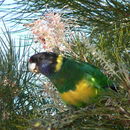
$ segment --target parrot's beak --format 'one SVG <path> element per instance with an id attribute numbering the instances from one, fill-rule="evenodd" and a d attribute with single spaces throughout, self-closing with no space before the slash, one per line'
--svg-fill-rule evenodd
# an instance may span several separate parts
<path id="1" fill-rule="evenodd" d="M 39 70 L 37 66 L 36 67 L 36 63 L 29 63 L 28 66 L 29 71 L 35 73 L 39 73 Z"/>

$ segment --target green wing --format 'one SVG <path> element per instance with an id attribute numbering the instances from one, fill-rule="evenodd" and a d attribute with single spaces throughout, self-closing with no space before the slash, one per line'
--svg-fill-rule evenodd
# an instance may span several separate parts
<path id="1" fill-rule="evenodd" d="M 112 84 L 112 82 L 96 67 L 90 64 L 82 62 L 77 62 L 73 60 L 69 59 L 67 59 L 63 64 L 61 70 L 54 74 L 50 77 L 51 80 L 57 88 L 60 93 L 61 98 L 68 104 L 70 104 L 76 106 L 82 106 L 90 102 L 94 102 L 97 98 L 95 98 L 96 96 L 101 95 L 101 93 L 105 91 L 108 86 Z"/>
<path id="2" fill-rule="evenodd" d="M 106 87 L 112 84 L 112 83 L 98 68 L 88 63 L 84 62 L 77 62 L 71 59 L 65 59 L 67 60 L 63 63 L 62 68 L 61 70 L 50 77 L 50 78 L 55 85 L 58 89 L 60 92 L 64 92 L 69 90 L 73 90 L 75 89 L 75 85 L 81 80 L 84 78 L 90 83 L 92 84 L 92 86 L 100 89 L 104 88 L 102 89 L 108 88 Z"/>

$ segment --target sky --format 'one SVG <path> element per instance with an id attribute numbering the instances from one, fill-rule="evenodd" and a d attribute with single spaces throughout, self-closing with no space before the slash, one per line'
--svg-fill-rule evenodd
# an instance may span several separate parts
<path id="1" fill-rule="evenodd" d="M 17 52 L 19 48 L 19 44 L 21 41 L 21 46 L 20 51 L 23 52 L 24 52 L 24 46 L 22 45 L 26 44 L 26 50 L 29 51 L 30 55 L 30 56 L 34 54 L 36 52 L 33 50 L 37 49 L 37 51 L 41 51 L 41 46 L 42 48 L 41 44 L 35 44 L 33 40 L 33 39 L 28 40 L 28 38 L 32 37 L 32 35 L 31 31 L 26 29 L 27 30 L 21 30 L 22 29 L 24 28 L 22 23 L 21 25 L 17 24 L 17 26 L 14 26 L 15 23 L 9 21 L 6 19 L 11 19 L 13 15 L 11 14 L 11 10 L 9 10 L 9 8 L 13 8 L 13 5 L 8 6 L 10 5 L 5 6 L 5 4 L 9 4 L 13 3 L 13 0 L 5 0 L 4 5 L 0 6 L 0 50 L 4 48 L 1 47 L 3 47 L 2 45 L 1 38 L 3 39 L 6 44 L 7 42 L 7 46 L 9 45 L 8 42 L 3 34 L 3 31 L 6 32 L 5 29 L 4 24 L 5 23 L 6 28 L 8 29 L 11 35 L 11 39 L 13 40 L 13 43 L 15 43 L 16 50 Z M 24 60 L 24 62 L 28 62 L 29 58 L 27 54 L 29 53 L 27 52 L 25 52 L 23 56 L 21 52 L 21 56 L 22 55 L 19 60 L 20 61 L 19 63 Z M 8 15 L 2 19 L 1 20 L 2 16 L 3 16 L 8 13 Z M 17 31 L 20 30 L 22 31 Z M 4 21 L 4 23 L 2 22 Z M 39 75 L 38 76 L 39 78 Z"/>
<path id="2" fill-rule="evenodd" d="M 4 25 L 5 23 L 6 28 L 9 30 L 11 37 L 13 40 L 14 42 L 15 40 L 15 45 L 16 47 L 19 46 L 19 42 L 23 43 L 21 44 L 26 44 L 27 48 L 29 46 L 31 46 L 30 53 L 33 54 L 34 54 L 34 50 L 37 49 L 37 51 L 41 51 L 41 45 L 39 44 L 31 44 L 35 42 L 32 39 L 32 34 L 30 30 L 28 29 L 23 29 L 26 28 L 22 25 L 24 24 L 15 24 L 15 22 L 12 22 L 10 19 L 17 16 L 18 14 L 18 16 L 20 15 L 15 12 L 12 12 L 11 8 L 14 8 L 18 6 L 12 3 L 14 3 L 14 0 L 5 0 L 3 4 L 0 7 L 0 37 L 1 37 L 6 41 L 5 37 L 3 35 L 3 31 L 5 31 L 5 29 Z M 21 45 L 21 49 L 22 51 L 22 47 Z M 1 4 L 1 0 L 0 0 L 0 2 Z M 4 16 L 6 17 L 3 17 Z M 3 22 L 4 20 L 4 23 Z"/>
<path id="3" fill-rule="evenodd" d="M 10 31 L 14 31 L 21 28 L 20 24 L 19 27 L 18 25 L 16 29 L 13 25 L 15 24 L 9 21 L 9 19 L 11 19 L 13 14 L 10 9 L 11 7 L 12 9 L 15 5 L 14 6 L 12 3 L 14 2 L 14 0 L 5 0 L 1 6 L 0 7 L 0 28 L 4 28 L 3 22 L 3 20 L 6 26 Z M 18 35 L 15 34 L 14 33 L 15 37 Z M 8 4 L 12 4 L 10 5 Z M 18 32 L 16 33 L 18 34 Z M 3 17 L 4 16 L 6 17 Z M 13 36 L 13 33 L 12 34 Z"/>

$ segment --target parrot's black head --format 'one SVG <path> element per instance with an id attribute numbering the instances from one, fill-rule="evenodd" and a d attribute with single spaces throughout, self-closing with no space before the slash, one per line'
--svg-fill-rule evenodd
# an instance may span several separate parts
<path id="1" fill-rule="evenodd" d="M 48 76 L 53 73 L 56 72 L 58 72 L 61 68 L 63 62 L 63 58 L 62 56 L 55 53 L 49 52 L 41 52 L 43 53 L 39 53 L 34 55 L 30 57 L 29 61 L 29 65 L 28 67 L 31 72 L 40 73 L 44 74 L 44 75 Z"/>

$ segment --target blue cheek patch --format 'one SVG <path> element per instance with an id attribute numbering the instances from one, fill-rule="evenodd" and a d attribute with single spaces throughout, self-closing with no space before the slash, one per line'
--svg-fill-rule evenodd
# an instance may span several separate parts
<path id="1" fill-rule="evenodd" d="M 48 64 L 49 63 L 45 63 L 41 65 L 40 68 L 41 73 L 45 75 L 49 75 L 50 73 L 50 68 Z"/>

